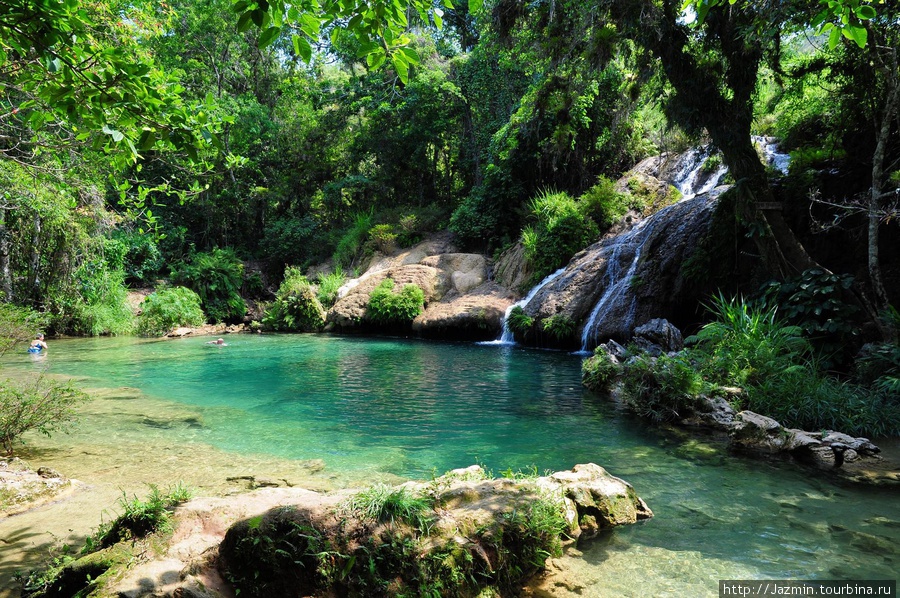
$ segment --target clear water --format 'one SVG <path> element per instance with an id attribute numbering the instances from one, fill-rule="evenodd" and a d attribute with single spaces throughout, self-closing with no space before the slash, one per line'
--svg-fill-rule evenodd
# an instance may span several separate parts
<path id="1" fill-rule="evenodd" d="M 427 478 L 433 473 L 479 462 L 496 472 L 509 468 L 567 469 L 579 462 L 596 462 L 632 483 L 657 515 L 651 521 L 617 530 L 582 548 L 583 556 L 559 564 L 572 583 L 551 586 L 555 596 L 717 595 L 717 579 L 775 578 L 846 579 L 896 578 L 900 565 L 900 503 L 898 491 L 841 486 L 808 471 L 729 456 L 717 443 L 660 434 L 617 410 L 608 399 L 584 391 L 580 384 L 580 358 L 568 354 L 508 347 L 303 335 L 229 336 L 227 348 L 207 346 L 202 338 L 167 341 L 108 339 L 54 341 L 46 358 L 6 356 L 4 370 L 38 369 L 77 377 L 83 387 L 104 388 L 71 436 L 28 437 L 34 455 L 88 479 L 110 469 L 112 477 L 177 479 L 184 470 L 213 475 L 250 461 L 258 467 L 322 460 L 325 470 L 309 477 L 317 487 L 339 486 L 365 479 Z"/>

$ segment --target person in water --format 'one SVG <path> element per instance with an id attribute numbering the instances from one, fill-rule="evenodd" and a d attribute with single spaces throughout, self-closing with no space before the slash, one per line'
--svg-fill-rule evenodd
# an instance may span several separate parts
<path id="1" fill-rule="evenodd" d="M 227 345 L 222 338 L 217 338 L 219 339 L 213 341 L 209 341 L 205 344 L 211 344 L 219 346 L 227 346 Z"/>
<path id="2" fill-rule="evenodd" d="M 40 353 L 47 350 L 48 346 L 44 339 L 44 334 L 38 333 L 36 336 L 35 340 L 32 341 L 28 350 L 29 353 Z"/>

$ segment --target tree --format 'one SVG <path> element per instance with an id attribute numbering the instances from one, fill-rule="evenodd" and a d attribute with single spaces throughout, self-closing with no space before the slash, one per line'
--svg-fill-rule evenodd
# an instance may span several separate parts
<path id="1" fill-rule="evenodd" d="M 376 70 L 389 59 L 399 79 L 405 84 L 408 80 L 410 66 L 419 64 L 419 54 L 409 46 L 413 38 L 407 33 L 411 13 L 416 13 L 423 23 L 434 23 L 439 29 L 443 22 L 443 9 L 435 6 L 431 0 L 302 0 L 296 3 L 285 0 L 236 0 L 232 8 L 238 15 L 238 29 L 243 32 L 253 25 L 260 29 L 259 46 L 266 46 L 285 33 L 290 32 L 294 53 L 309 63 L 313 54 L 313 45 L 318 44 L 324 31 L 331 30 L 333 39 L 343 29 L 352 34 L 360 43 L 358 57 L 365 57 L 367 66 Z M 482 0 L 468 0 L 468 11 L 474 13 L 480 10 Z M 444 7 L 453 8 L 453 2 L 444 0 Z"/>
<path id="2" fill-rule="evenodd" d="M 31 382 L 19 385 L 8 380 L 0 383 L 0 445 L 8 457 L 13 455 L 16 442 L 21 440 L 23 434 L 30 431 L 37 431 L 49 437 L 55 431 L 67 431 L 74 421 L 76 408 L 88 400 L 88 395 L 70 385 L 46 380 L 41 376 Z"/>

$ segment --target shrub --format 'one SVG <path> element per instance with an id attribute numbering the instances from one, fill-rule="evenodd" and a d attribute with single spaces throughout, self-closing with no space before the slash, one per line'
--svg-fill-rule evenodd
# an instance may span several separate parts
<path id="1" fill-rule="evenodd" d="M 231 249 L 216 248 L 212 252 L 195 254 L 189 262 L 183 263 L 174 269 L 171 277 L 174 283 L 190 288 L 199 295 L 202 308 L 210 320 L 216 322 L 236 321 L 242 318 L 246 312 L 246 305 L 239 294 L 243 284 L 244 266 Z"/>
<path id="2" fill-rule="evenodd" d="M 366 311 L 366 318 L 374 323 L 383 325 L 409 323 L 424 311 L 424 292 L 416 284 L 406 284 L 398 294 L 393 291 L 395 284 L 392 279 L 387 278 L 380 283 L 370 294 L 369 302 Z"/>
<path id="3" fill-rule="evenodd" d="M 185 287 L 167 287 L 154 292 L 145 299 L 142 304 L 142 314 L 138 317 L 137 330 L 141 336 L 160 336 L 164 335 L 174 328 L 182 326 L 194 327 L 203 325 L 206 319 L 201 307 L 200 298 L 195 292 Z"/>
<path id="4" fill-rule="evenodd" d="M 534 318 L 528 315 L 521 306 L 516 306 L 511 310 L 506 322 L 507 327 L 514 335 L 523 337 L 530 332 L 534 323 Z"/>
<path id="5" fill-rule="evenodd" d="M 853 345 L 853 340 L 859 327 L 858 319 L 859 309 L 843 300 L 853 286 L 853 276 L 834 274 L 818 268 L 813 268 L 805 271 L 797 277 L 783 282 L 771 281 L 762 286 L 758 294 L 759 301 L 763 307 L 777 308 L 779 315 L 788 323 L 798 326 L 820 352 L 830 362 L 843 362 L 850 356 L 840 354 Z"/>
<path id="6" fill-rule="evenodd" d="M 354 495 L 344 504 L 344 508 L 355 513 L 362 519 L 368 519 L 381 523 L 404 522 L 420 532 L 427 533 L 435 517 L 432 501 L 424 497 L 414 495 L 404 487 L 395 488 L 382 484 L 378 484 Z"/>
<path id="7" fill-rule="evenodd" d="M 393 226 L 389 224 L 380 224 L 372 227 L 368 232 L 370 240 L 376 249 L 382 253 L 387 254 L 393 253 L 397 248 L 397 243 L 398 235 L 395 231 Z"/>
<path id="8" fill-rule="evenodd" d="M 371 212 L 366 213 L 358 213 L 355 217 L 354 221 L 350 227 L 345 231 L 339 240 L 333 256 L 334 263 L 338 266 L 343 267 L 352 267 L 364 253 L 364 245 L 372 225 L 373 216 Z"/>
<path id="9" fill-rule="evenodd" d="M 55 328 L 78 334 L 96 336 L 104 334 L 128 334 L 132 332 L 134 324 L 133 315 L 127 303 L 127 290 L 125 286 L 125 276 L 122 265 L 126 248 L 124 243 L 111 239 L 104 239 L 102 253 L 85 260 L 74 272 L 73 281 L 74 293 L 62 291 L 60 295 L 61 303 L 54 311 L 60 314 L 54 320 L 53 324 Z"/>
<path id="10" fill-rule="evenodd" d="M 325 321 L 325 312 L 311 285 L 306 278 L 298 269 L 290 267 L 285 270 L 285 276 L 276 294 L 276 298 L 266 311 L 263 321 L 264 326 L 272 330 L 294 332 L 313 332 L 321 329 Z"/>
<path id="11" fill-rule="evenodd" d="M 692 408 L 697 395 L 703 387 L 703 381 L 700 373 L 695 370 L 684 355 L 652 357 L 645 353 L 630 360 L 625 364 L 622 377 L 624 399 L 631 409 L 640 415 L 658 421 L 669 421 L 677 418 Z"/>
<path id="12" fill-rule="evenodd" d="M 495 238 L 500 227 L 500 221 L 496 207 L 493 203 L 484 197 L 483 193 L 474 192 L 464 199 L 454 211 L 450 218 L 449 229 L 456 234 L 462 244 L 468 247 L 487 247 L 489 240 Z"/>
<path id="13" fill-rule="evenodd" d="M 339 289 L 344 285 L 347 279 L 344 275 L 342 268 L 338 265 L 333 272 L 329 274 L 319 273 L 318 278 L 318 289 L 317 296 L 324 309 L 330 308 L 336 302 Z"/>
<path id="14" fill-rule="evenodd" d="M 328 245 L 318 241 L 323 232 L 317 221 L 312 216 L 308 215 L 300 219 L 288 218 L 274 219 L 266 224 L 263 238 L 260 242 L 260 252 L 271 259 L 277 260 L 282 264 L 296 264 L 305 265 L 326 257 L 328 253 L 322 249 Z"/>
<path id="15" fill-rule="evenodd" d="M 531 200 L 531 213 L 536 222 L 527 234 L 531 239 L 523 237 L 523 243 L 526 248 L 526 256 L 533 272 L 532 283 L 536 283 L 566 263 L 574 254 L 594 241 L 599 236 L 599 231 L 594 221 L 586 217 L 579 209 L 575 201 L 567 193 L 557 193 L 545 192 Z"/>
<path id="16" fill-rule="evenodd" d="M 164 263 L 162 254 L 155 240 L 150 235 L 134 231 L 117 231 L 113 238 L 125 245 L 123 265 L 126 283 L 140 286 L 151 284 L 159 275 Z"/>
<path id="17" fill-rule="evenodd" d="M 592 356 L 582 362 L 582 382 L 584 386 L 593 391 L 598 392 L 603 392 L 609 390 L 613 382 L 622 370 L 622 367 L 614 360 L 612 356 L 601 347 L 597 347 Z"/>
<path id="18" fill-rule="evenodd" d="M 563 341 L 571 338 L 574 333 L 576 325 L 574 321 L 570 318 L 561 314 L 557 314 L 544 319 L 541 323 L 542 331 L 557 341 Z"/>
<path id="19" fill-rule="evenodd" d="M 686 339 L 686 343 L 693 345 L 686 354 L 706 379 L 715 384 L 740 387 L 744 390 L 739 407 L 753 410 L 777 419 L 784 425 L 812 430 L 833 429 L 856 435 L 874 436 L 900 433 L 900 406 L 884 393 L 872 393 L 863 387 L 825 375 L 814 357 L 812 347 L 798 326 L 787 325 L 775 318 L 775 308 L 764 310 L 753 307 L 742 301 L 727 300 L 720 296 L 715 299 L 711 308 L 717 320 L 706 325 L 697 335 Z"/>
<path id="20" fill-rule="evenodd" d="M 88 400 L 86 394 L 70 385 L 47 380 L 42 377 L 37 377 L 33 381 L 21 384 L 10 381 L 0 382 L 0 445 L 8 456 L 13 455 L 15 443 L 20 440 L 23 434 L 30 431 L 37 431 L 47 436 L 54 432 L 67 430 L 74 423 L 76 408 Z"/>
<path id="21" fill-rule="evenodd" d="M 584 215 L 590 218 L 603 230 L 607 229 L 618 222 L 627 212 L 630 207 L 631 197 L 616 190 L 616 183 L 606 177 L 600 177 L 597 183 L 582 195 L 578 201 L 579 207 Z"/>
<path id="22" fill-rule="evenodd" d="M 46 327 L 48 320 L 47 316 L 26 307 L 17 306 L 7 303 L 0 302 L 0 357 L 18 344 L 34 338 L 35 334 Z"/>

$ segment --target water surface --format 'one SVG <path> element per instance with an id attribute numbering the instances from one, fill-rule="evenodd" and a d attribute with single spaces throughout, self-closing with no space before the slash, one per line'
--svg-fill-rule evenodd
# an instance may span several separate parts
<path id="1" fill-rule="evenodd" d="M 580 384 L 580 358 L 567 354 L 499 346 L 302 335 L 229 336 L 227 347 L 208 346 L 202 338 L 160 342 L 131 339 L 78 339 L 52 342 L 47 357 L 6 356 L 4 369 L 44 371 L 77 377 L 79 384 L 98 393 L 72 436 L 28 436 L 31 458 L 100 485 L 130 487 L 185 478 L 205 492 L 228 492 L 228 475 L 255 473 L 323 489 L 378 480 L 420 479 L 477 462 L 497 472 L 510 468 L 566 469 L 583 462 L 596 462 L 632 483 L 657 515 L 651 521 L 615 531 L 580 549 L 584 555 L 560 563 L 574 581 L 554 588 L 559 596 L 717 595 L 717 579 L 854 579 L 895 578 L 900 565 L 900 502 L 896 491 L 841 486 L 808 471 L 730 456 L 717 443 L 660 434 L 616 409 L 609 400 L 585 391 Z M 17 533 L 42 524 L 38 518 L 0 521 L 0 539 L 13 523 Z"/>

